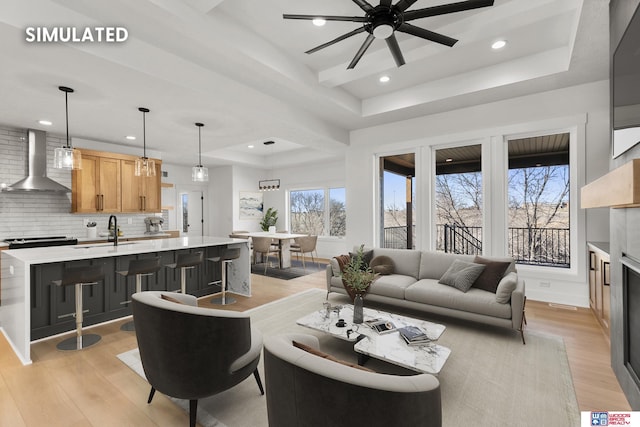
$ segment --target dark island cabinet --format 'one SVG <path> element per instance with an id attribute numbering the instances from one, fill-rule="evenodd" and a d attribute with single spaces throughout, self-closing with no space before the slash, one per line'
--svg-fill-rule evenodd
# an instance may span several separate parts
<path id="1" fill-rule="evenodd" d="M 154 274 L 142 277 L 142 290 L 166 291 L 171 292 L 179 291 L 181 284 L 181 270 L 166 267 L 167 264 L 175 263 L 179 253 L 191 253 L 203 251 L 204 259 L 202 264 L 186 271 L 187 293 L 199 297 L 215 293 L 220 291 L 220 263 L 206 260 L 220 255 L 222 248 L 215 247 L 194 248 L 176 251 L 167 251 L 63 262 L 31 265 L 31 341 L 76 329 L 75 328 L 75 286 L 59 287 L 51 282 L 61 279 L 64 268 L 104 264 L 105 280 L 94 285 L 85 286 L 83 291 L 84 327 L 131 315 L 131 295 L 135 292 L 136 286 L 135 276 L 126 277 L 116 272 L 128 270 L 129 262 L 134 259 L 160 257 L 161 269 Z"/>

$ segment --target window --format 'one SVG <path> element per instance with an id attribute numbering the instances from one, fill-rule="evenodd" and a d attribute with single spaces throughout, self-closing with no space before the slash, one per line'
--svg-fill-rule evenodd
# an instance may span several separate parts
<path id="1" fill-rule="evenodd" d="M 466 254 L 482 254 L 483 201 L 482 197 L 483 193 L 481 163 L 481 144 L 450 148 L 436 149 L 436 181 L 435 185 L 436 205 L 436 249 L 441 251 Z"/>
<path id="2" fill-rule="evenodd" d="M 381 178 L 380 182 L 381 192 L 380 202 L 381 246 L 385 248 L 410 249 L 415 248 L 415 220 L 416 216 L 415 203 L 415 152 L 395 155 L 380 157 L 380 168 Z"/>
<path id="3" fill-rule="evenodd" d="M 511 140 L 508 143 L 509 163 L 508 178 L 508 238 L 509 252 L 518 263 L 570 268 L 570 243 L 569 200 L 570 181 L 569 156 L 569 133 L 558 134 Z"/>
<path id="4" fill-rule="evenodd" d="M 324 189 L 313 189 L 290 191 L 290 227 L 292 233 L 297 233 L 323 236 L 334 236 L 341 237 L 346 234 L 345 188 L 326 188 Z"/>

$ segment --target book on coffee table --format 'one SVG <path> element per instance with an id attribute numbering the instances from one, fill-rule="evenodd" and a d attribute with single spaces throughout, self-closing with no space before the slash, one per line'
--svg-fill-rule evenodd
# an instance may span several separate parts
<path id="1" fill-rule="evenodd" d="M 397 329 L 395 325 L 391 321 L 378 318 L 373 319 L 363 322 L 368 326 L 380 334 L 384 334 L 396 331 Z"/>
<path id="2" fill-rule="evenodd" d="M 421 329 L 415 326 L 410 325 L 398 329 L 399 333 L 408 345 L 422 345 L 428 343 L 432 341 L 425 332 Z"/>

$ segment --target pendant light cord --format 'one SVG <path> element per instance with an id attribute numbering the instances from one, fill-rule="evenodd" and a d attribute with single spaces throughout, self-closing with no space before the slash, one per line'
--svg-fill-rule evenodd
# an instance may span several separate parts
<path id="1" fill-rule="evenodd" d="M 201 155 L 201 126 L 198 126 L 199 136 L 199 164 L 200 168 L 202 166 Z"/>
<path id="2" fill-rule="evenodd" d="M 69 132 L 68 103 L 68 92 L 65 91 L 65 100 L 66 120 L 66 147 L 71 149 L 69 136 Z"/>
<path id="3" fill-rule="evenodd" d="M 143 111 L 143 158 L 146 159 L 146 111 Z"/>

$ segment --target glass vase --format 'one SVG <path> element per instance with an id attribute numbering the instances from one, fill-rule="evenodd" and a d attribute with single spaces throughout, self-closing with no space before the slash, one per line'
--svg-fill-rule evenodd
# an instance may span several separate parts
<path id="1" fill-rule="evenodd" d="M 354 324 L 359 324 L 363 323 L 363 298 L 362 294 L 358 293 L 359 294 L 356 294 L 354 298 L 353 321 Z"/>

